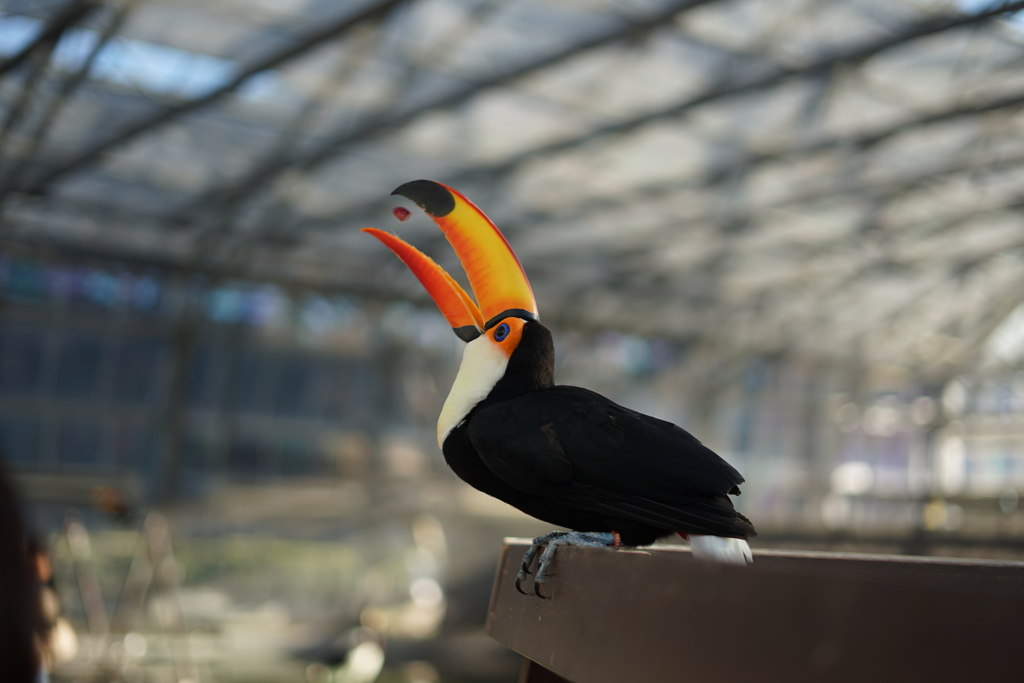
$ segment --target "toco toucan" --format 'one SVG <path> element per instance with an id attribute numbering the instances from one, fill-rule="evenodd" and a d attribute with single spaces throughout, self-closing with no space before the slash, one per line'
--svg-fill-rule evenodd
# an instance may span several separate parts
<path id="1" fill-rule="evenodd" d="M 575 531 L 555 532 L 534 540 L 515 583 L 519 590 L 541 546 L 546 545 L 535 579 L 535 592 L 540 595 L 557 545 L 643 546 L 675 533 L 689 539 L 694 556 L 744 565 L 753 559 L 746 539 L 756 534 L 753 525 L 735 509 L 728 495 L 738 495 L 743 478 L 737 471 L 688 432 L 671 423 L 633 411 L 587 389 L 554 384 L 554 352 L 551 334 L 540 322 L 532 289 L 516 256 L 500 232 L 480 210 L 456 190 L 434 181 L 417 180 L 398 187 L 392 194 L 403 196 L 420 206 L 442 230 L 461 261 L 480 307 L 436 262 L 394 235 L 372 228 L 364 229 L 385 244 L 408 266 L 431 295 L 458 337 L 467 343 L 459 371 L 441 411 L 437 427 L 438 443 L 448 464 L 466 483 L 539 519 Z"/>

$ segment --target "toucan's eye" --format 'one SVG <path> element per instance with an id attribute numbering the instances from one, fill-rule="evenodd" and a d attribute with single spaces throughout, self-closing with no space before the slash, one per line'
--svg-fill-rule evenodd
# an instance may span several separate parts
<path id="1" fill-rule="evenodd" d="M 507 337 L 510 331 L 510 327 L 507 323 L 503 323 L 495 329 L 494 336 L 495 341 L 501 342 Z"/>

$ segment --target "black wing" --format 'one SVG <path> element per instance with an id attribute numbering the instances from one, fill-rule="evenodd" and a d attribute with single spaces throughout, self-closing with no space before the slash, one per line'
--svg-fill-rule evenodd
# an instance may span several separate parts
<path id="1" fill-rule="evenodd" d="M 666 529 L 723 535 L 753 535 L 753 528 L 733 507 L 726 494 L 738 494 L 742 476 L 719 456 L 677 425 L 627 409 L 589 390 L 565 386 L 556 386 L 483 408 L 470 419 L 467 436 L 486 465 L 503 481 L 524 493 L 554 498 L 569 506 L 606 513 Z"/>

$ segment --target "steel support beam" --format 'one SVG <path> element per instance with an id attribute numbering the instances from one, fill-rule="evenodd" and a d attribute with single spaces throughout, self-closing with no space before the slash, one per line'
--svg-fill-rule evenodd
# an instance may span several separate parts
<path id="1" fill-rule="evenodd" d="M 38 119 L 30 135 L 30 140 L 27 149 L 23 150 L 19 158 L 9 160 L 9 166 L 0 176 L 0 204 L 7 195 L 12 183 L 15 183 L 45 139 L 54 120 L 74 92 L 86 79 L 96 59 L 123 24 L 125 19 L 137 0 L 124 0 L 101 33 L 100 37 L 78 69 L 64 80 L 59 89 Z"/>
<path id="2" fill-rule="evenodd" d="M 0 76 L 14 69 L 24 62 L 31 54 L 41 47 L 51 43 L 55 44 L 64 31 L 85 17 L 100 5 L 98 0 L 72 0 L 55 15 L 50 20 L 38 35 L 18 53 L 9 59 L 0 63 Z"/>
<path id="3" fill-rule="evenodd" d="M 583 41 L 551 55 L 470 84 L 429 104 L 401 113 L 376 112 L 354 130 L 347 126 L 328 134 L 315 150 L 301 152 L 263 164 L 259 164 L 242 177 L 206 192 L 183 211 L 188 212 L 198 211 L 224 194 L 234 195 L 251 187 L 261 187 L 263 183 L 290 169 L 311 170 L 331 159 L 349 145 L 368 141 L 399 129 L 425 114 L 458 106 L 468 101 L 482 91 L 511 82 L 555 65 L 579 54 L 606 46 L 653 29 L 670 21 L 683 12 L 718 0 L 685 0 L 675 3 L 655 15 L 642 20 L 631 22 L 609 32 Z"/>
<path id="4" fill-rule="evenodd" d="M 72 172 L 80 170 L 98 161 L 107 152 L 134 139 L 140 135 L 177 119 L 184 115 L 216 102 L 237 89 L 252 76 L 283 64 L 305 54 L 314 48 L 343 35 L 355 26 L 384 16 L 396 6 L 407 0 L 385 0 L 358 13 L 314 30 L 294 44 L 274 52 L 243 67 L 231 81 L 205 95 L 153 113 L 87 149 L 79 155 L 59 167 L 48 172 L 25 188 L 30 193 L 41 193 L 46 186 Z"/>
<path id="5" fill-rule="evenodd" d="M 657 111 L 598 128 L 587 133 L 526 151 L 500 163 L 467 168 L 445 178 L 445 182 L 456 184 L 461 181 L 482 176 L 495 177 L 509 174 L 527 161 L 581 147 L 598 138 L 629 133 L 651 123 L 677 116 L 697 107 L 732 96 L 766 89 L 793 78 L 820 75 L 845 64 L 861 62 L 886 50 L 935 33 L 979 23 L 1009 12 L 1024 10 L 1024 1 L 1018 0 L 983 12 L 930 18 L 913 24 L 897 33 L 836 54 L 828 55 L 800 68 L 778 68 L 771 73 L 742 83 L 713 85 L 704 92 Z M 858 144 L 870 146 L 912 127 L 1019 105 L 1024 99 L 1021 95 L 1014 96 L 979 105 L 972 104 L 900 124 L 889 129 L 865 134 Z M 339 221 L 380 211 L 388 204 L 373 199 L 316 222 L 335 226 Z M 849 143 L 849 139 L 833 138 L 800 147 L 801 155 Z M 758 164 L 794 154 L 791 149 L 775 153 L 751 156 L 740 162 L 745 166 Z M 736 172 L 736 164 L 710 173 L 702 184 L 709 184 L 728 179 Z"/>

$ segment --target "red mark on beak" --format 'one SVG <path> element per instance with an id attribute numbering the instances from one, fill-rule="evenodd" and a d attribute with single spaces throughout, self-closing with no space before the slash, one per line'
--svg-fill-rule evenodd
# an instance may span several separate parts
<path id="1" fill-rule="evenodd" d="M 411 214 L 411 212 L 403 207 L 399 206 L 394 208 L 392 212 L 396 218 L 400 221 L 406 221 Z"/>

